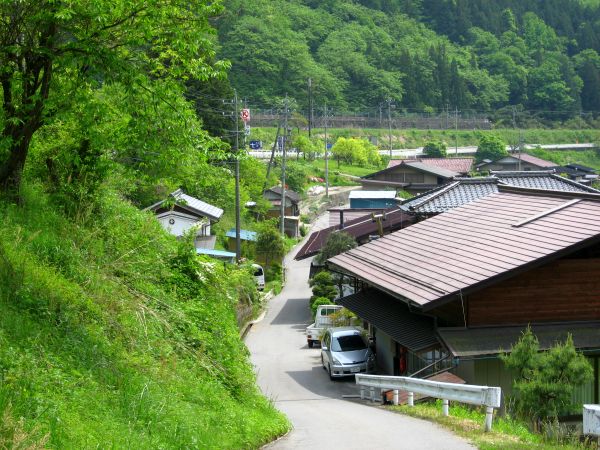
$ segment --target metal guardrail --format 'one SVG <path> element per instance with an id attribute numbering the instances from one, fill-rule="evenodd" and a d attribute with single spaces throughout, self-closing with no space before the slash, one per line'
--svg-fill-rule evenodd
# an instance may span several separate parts
<path id="1" fill-rule="evenodd" d="M 370 400 L 375 401 L 374 392 L 376 388 L 383 390 L 394 390 L 394 404 L 398 404 L 400 390 L 408 392 L 408 406 L 414 406 L 414 393 L 441 399 L 443 403 L 442 409 L 443 415 L 448 416 L 449 412 L 448 404 L 449 400 L 486 407 L 486 414 L 484 426 L 485 431 L 490 431 L 492 426 L 493 410 L 500 407 L 501 401 L 501 387 L 466 385 L 395 376 L 385 376 L 361 374 L 356 374 L 356 384 L 361 387 L 361 399 L 365 398 L 365 387 L 370 387 Z"/>

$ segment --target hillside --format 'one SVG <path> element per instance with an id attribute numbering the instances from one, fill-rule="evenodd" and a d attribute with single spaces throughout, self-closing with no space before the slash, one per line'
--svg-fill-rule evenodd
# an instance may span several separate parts
<path id="1" fill-rule="evenodd" d="M 286 93 L 293 98 L 298 110 L 306 112 L 308 107 L 308 77 L 311 81 L 316 106 L 322 106 L 326 102 L 337 111 L 357 111 L 377 114 L 382 103 L 392 100 L 397 111 L 430 111 L 451 110 L 489 112 L 499 109 L 515 107 L 517 123 L 532 116 L 553 120 L 564 120 L 579 115 L 580 111 L 600 112 L 600 44 L 598 27 L 600 11 L 596 4 L 573 0 L 548 2 L 505 0 L 498 2 L 475 0 L 450 1 L 426 0 L 368 0 L 357 2 L 338 0 L 318 2 L 308 0 L 282 1 L 252 0 L 248 1 L 228 0 L 226 13 L 218 20 L 220 55 L 232 61 L 230 76 L 233 85 L 257 108 L 275 108 Z"/>

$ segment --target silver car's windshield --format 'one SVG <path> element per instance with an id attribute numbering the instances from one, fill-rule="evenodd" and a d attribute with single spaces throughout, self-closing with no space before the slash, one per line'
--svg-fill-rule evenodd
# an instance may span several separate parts
<path id="1" fill-rule="evenodd" d="M 339 352 L 343 352 L 361 350 L 368 348 L 364 340 L 361 335 L 355 334 L 350 335 L 344 335 L 336 337 L 333 337 L 331 347 L 332 351 Z"/>

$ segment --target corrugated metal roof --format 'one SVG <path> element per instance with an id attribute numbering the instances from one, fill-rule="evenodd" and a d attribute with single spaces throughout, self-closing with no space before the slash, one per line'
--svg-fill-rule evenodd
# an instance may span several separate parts
<path id="1" fill-rule="evenodd" d="M 218 220 L 223 214 L 223 210 L 215 206 L 211 205 L 196 198 L 186 194 L 180 189 L 170 195 L 177 200 L 181 200 L 185 201 L 186 205 L 182 205 L 190 209 L 192 209 L 204 216 Z"/>
<path id="2" fill-rule="evenodd" d="M 452 171 L 464 175 L 468 174 L 472 168 L 474 160 L 473 158 L 417 158 L 419 159 L 407 160 L 390 160 L 387 167 L 389 168 L 397 166 L 405 162 L 418 161 L 424 164 Z"/>
<path id="3" fill-rule="evenodd" d="M 209 249 L 205 248 L 197 248 L 196 251 L 197 254 L 206 255 L 215 257 L 226 258 L 235 258 L 236 254 L 234 253 L 222 250 Z"/>
<path id="4" fill-rule="evenodd" d="M 550 168 L 559 166 L 555 162 L 547 161 L 542 159 L 526 153 L 522 153 L 519 155 L 511 155 L 519 160 L 519 156 L 522 162 L 523 161 L 537 166 L 543 168 Z"/>
<path id="5" fill-rule="evenodd" d="M 336 300 L 336 303 L 345 307 L 356 314 L 361 318 L 375 324 L 381 330 L 390 336 L 397 342 L 415 352 L 439 345 L 434 329 L 434 320 L 430 317 L 417 314 L 410 312 L 407 305 L 375 289 L 369 289 Z"/>
<path id="6" fill-rule="evenodd" d="M 170 194 L 171 197 L 175 199 L 177 204 L 182 208 L 203 217 L 207 217 L 213 220 L 219 220 L 223 214 L 223 210 L 186 194 L 180 189 L 178 189 Z M 144 209 L 145 210 L 150 210 L 157 211 L 166 201 L 162 200 Z"/>
<path id="7" fill-rule="evenodd" d="M 355 199 L 392 199 L 396 198 L 396 190 L 386 191 L 376 191 L 358 190 L 354 190 L 350 192 L 349 197 L 350 200 Z"/>
<path id="8" fill-rule="evenodd" d="M 430 165 L 425 162 L 415 161 L 405 161 L 404 165 L 417 169 L 421 171 L 429 173 L 445 178 L 452 178 L 461 175 L 458 172 L 444 168 Z"/>
<path id="9" fill-rule="evenodd" d="M 294 202 L 299 202 L 300 198 L 299 194 L 294 191 L 287 189 L 285 191 L 285 196 Z M 268 189 L 267 190 L 267 191 L 271 191 L 280 196 L 281 196 L 281 190 L 282 192 L 281 186 L 275 186 Z"/>
<path id="10" fill-rule="evenodd" d="M 246 230 L 241 229 L 240 232 L 240 238 L 241 240 L 250 241 L 256 241 L 257 239 L 257 232 Z M 235 238 L 236 236 L 236 230 L 235 228 L 231 228 L 231 229 L 227 231 L 226 236 L 227 237 L 231 238 Z"/>
<path id="11" fill-rule="evenodd" d="M 493 172 L 493 176 L 489 177 L 465 178 L 458 178 L 451 182 L 413 198 L 402 202 L 402 208 L 421 214 L 431 215 L 441 213 L 498 192 L 498 185 L 503 184 L 520 187 L 553 191 L 582 192 L 600 193 L 599 191 L 579 183 L 559 176 L 551 172 L 545 171 L 522 171 L 518 172 Z"/>
<path id="12" fill-rule="evenodd" d="M 600 239 L 600 195 L 588 193 L 579 194 L 583 200 L 554 212 L 546 213 L 579 196 L 573 193 L 551 193 L 537 194 L 512 187 L 506 187 L 513 192 L 499 192 L 423 221 L 330 259 L 327 263 L 334 268 L 350 274 L 394 296 L 428 308 L 434 307 L 439 301 L 452 299 L 461 293 L 467 294 L 525 270 L 574 251 L 582 245 L 590 245 Z M 541 213 L 547 214 L 520 226 L 512 226 Z"/>
<path id="13" fill-rule="evenodd" d="M 509 351 L 518 340 L 527 327 L 526 325 L 516 326 L 469 328 L 439 328 L 438 333 L 442 340 L 453 355 L 457 357 L 472 357 L 497 354 Z M 595 349 L 600 348 L 600 322 L 568 322 L 570 323 L 530 324 L 533 334 L 539 339 L 540 349 L 547 350 L 559 342 L 564 343 L 568 334 L 572 334 L 574 346 L 579 349 Z"/>
<path id="14" fill-rule="evenodd" d="M 353 220 L 345 221 L 344 229 L 340 230 L 338 224 L 312 233 L 294 258 L 300 260 L 314 255 L 318 253 L 324 245 L 331 234 L 340 231 L 346 232 L 357 240 L 359 240 L 369 236 L 378 234 L 378 224 L 372 220 L 371 215 L 367 214 Z M 415 217 L 398 208 L 385 210 L 386 219 L 382 222 L 384 233 L 403 228 L 410 225 L 415 222 Z"/>

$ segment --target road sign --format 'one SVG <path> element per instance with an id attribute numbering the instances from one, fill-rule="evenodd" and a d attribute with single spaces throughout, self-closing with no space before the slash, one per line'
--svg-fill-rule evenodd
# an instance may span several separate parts
<path id="1" fill-rule="evenodd" d="M 241 110 L 240 115 L 243 122 L 246 123 L 250 120 L 250 110 L 246 108 L 245 108 Z"/>
<path id="2" fill-rule="evenodd" d="M 262 149 L 262 141 L 258 140 L 251 140 L 249 143 L 250 148 L 254 150 L 257 150 Z"/>
<path id="3" fill-rule="evenodd" d="M 329 151 L 332 147 L 334 145 L 331 143 L 327 143 L 326 147 Z"/>
<path id="4" fill-rule="evenodd" d="M 245 125 L 244 130 L 244 134 L 247 136 L 249 136 L 251 132 L 251 129 L 249 125 Z"/>

